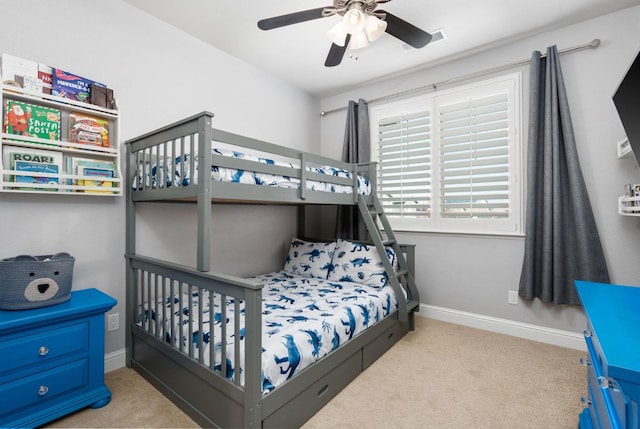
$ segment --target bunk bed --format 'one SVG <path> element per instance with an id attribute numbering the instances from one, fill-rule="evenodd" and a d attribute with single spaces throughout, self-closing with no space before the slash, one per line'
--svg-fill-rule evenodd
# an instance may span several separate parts
<path id="1" fill-rule="evenodd" d="M 375 192 L 375 165 L 345 163 L 212 128 L 213 113 L 202 113 L 126 141 L 127 211 L 127 365 L 135 369 L 203 427 L 299 427 L 404 335 L 414 328 L 414 313 L 418 311 L 419 297 L 413 274 L 414 246 L 398 244 Z M 298 206 L 298 236 L 293 239 L 283 270 L 246 279 L 212 271 L 210 233 L 213 203 L 256 204 L 289 204 Z M 197 212 L 197 257 L 193 267 L 136 254 L 136 205 L 146 202 L 192 202 Z M 319 241 L 305 237 L 305 207 L 318 204 L 356 206 L 367 228 L 370 239 L 356 243 L 347 240 Z"/>

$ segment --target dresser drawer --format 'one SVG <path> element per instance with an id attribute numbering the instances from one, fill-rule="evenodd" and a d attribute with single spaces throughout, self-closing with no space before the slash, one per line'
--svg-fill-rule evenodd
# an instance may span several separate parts
<path id="1" fill-rule="evenodd" d="M 57 328 L 0 342 L 0 377 L 23 367 L 29 367 L 38 363 L 50 361 L 63 356 L 80 353 L 89 350 L 89 329 L 88 322 L 84 322 Z"/>
<path id="2" fill-rule="evenodd" d="M 616 415 L 621 423 L 621 427 L 628 428 L 632 428 L 631 423 L 629 419 L 631 415 L 631 409 L 632 405 L 630 401 L 628 396 L 621 390 L 619 384 L 614 380 L 612 380 L 611 385 L 612 386 L 607 389 L 610 393 L 612 402 L 614 406 L 616 411 Z"/>
<path id="3" fill-rule="evenodd" d="M 590 414 L 590 410 L 589 409 L 585 409 L 580 413 L 579 417 L 579 421 L 578 428 L 581 429 L 593 429 L 592 420 L 593 422 L 593 420 Z"/>
<path id="4" fill-rule="evenodd" d="M 589 366 L 588 375 L 588 382 L 589 398 L 591 402 L 589 409 L 592 420 L 598 428 L 611 428 L 612 426 L 602 390 L 598 385 L 597 378 L 593 366 Z"/>
<path id="5" fill-rule="evenodd" d="M 622 391 L 618 389 L 616 383 L 606 378 L 603 372 L 603 359 L 597 343 L 591 335 L 591 331 L 585 331 L 585 338 L 590 362 L 588 373 L 589 392 L 592 403 L 591 407 L 594 414 L 594 421 L 597 421 L 602 428 L 627 428 L 628 400 Z"/>
<path id="6" fill-rule="evenodd" d="M 0 385 L 0 398 L 4 398 L 0 403 L 0 419 L 8 415 L 26 408 L 39 405 L 59 397 L 64 394 L 79 390 L 88 387 L 89 359 L 82 359 L 45 371 L 41 372 L 7 383 Z"/>

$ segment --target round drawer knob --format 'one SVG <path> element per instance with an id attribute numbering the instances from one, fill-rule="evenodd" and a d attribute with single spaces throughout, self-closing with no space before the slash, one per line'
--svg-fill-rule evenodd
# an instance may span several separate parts
<path id="1" fill-rule="evenodd" d="M 50 389 L 46 386 L 44 385 L 40 385 L 38 391 L 38 395 L 43 396 L 47 394 L 49 390 Z"/>
<path id="2" fill-rule="evenodd" d="M 600 376 L 597 380 L 600 387 L 604 389 L 607 389 L 612 386 L 608 378 L 604 376 Z"/>
<path id="3" fill-rule="evenodd" d="M 46 356 L 49 352 L 49 351 L 48 347 L 44 346 L 41 346 L 38 352 L 40 356 Z"/>

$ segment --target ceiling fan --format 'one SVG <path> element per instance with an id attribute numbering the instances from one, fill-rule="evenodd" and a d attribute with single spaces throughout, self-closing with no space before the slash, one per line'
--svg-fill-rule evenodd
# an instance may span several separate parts
<path id="1" fill-rule="evenodd" d="M 334 0 L 331 6 L 301 11 L 265 19 L 258 21 L 258 27 L 263 30 L 269 30 L 316 19 L 337 15 L 342 16 L 342 20 L 329 30 L 328 35 L 332 43 L 325 63 L 325 67 L 332 67 L 340 64 L 348 45 L 352 50 L 362 48 L 381 37 L 385 32 L 415 48 L 423 48 L 433 39 L 431 34 L 383 10 L 376 10 L 378 4 L 386 3 L 392 0 Z"/>

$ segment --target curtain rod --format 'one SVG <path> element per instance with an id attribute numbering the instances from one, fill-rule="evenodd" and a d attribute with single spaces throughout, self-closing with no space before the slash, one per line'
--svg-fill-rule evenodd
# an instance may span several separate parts
<path id="1" fill-rule="evenodd" d="M 506 70 L 531 63 L 531 58 L 517 61 L 499 66 L 456 77 L 433 83 L 424 86 L 396 93 L 369 100 L 368 103 L 376 102 L 398 97 L 429 89 L 435 90 L 440 86 L 461 81 L 496 72 Z M 591 42 L 557 51 L 559 55 L 598 47 L 601 43 L 600 39 L 595 38 Z M 346 106 L 334 109 L 320 112 L 321 116 L 340 111 L 346 110 Z M 546 57 L 546 54 L 542 54 L 541 57 Z"/>

